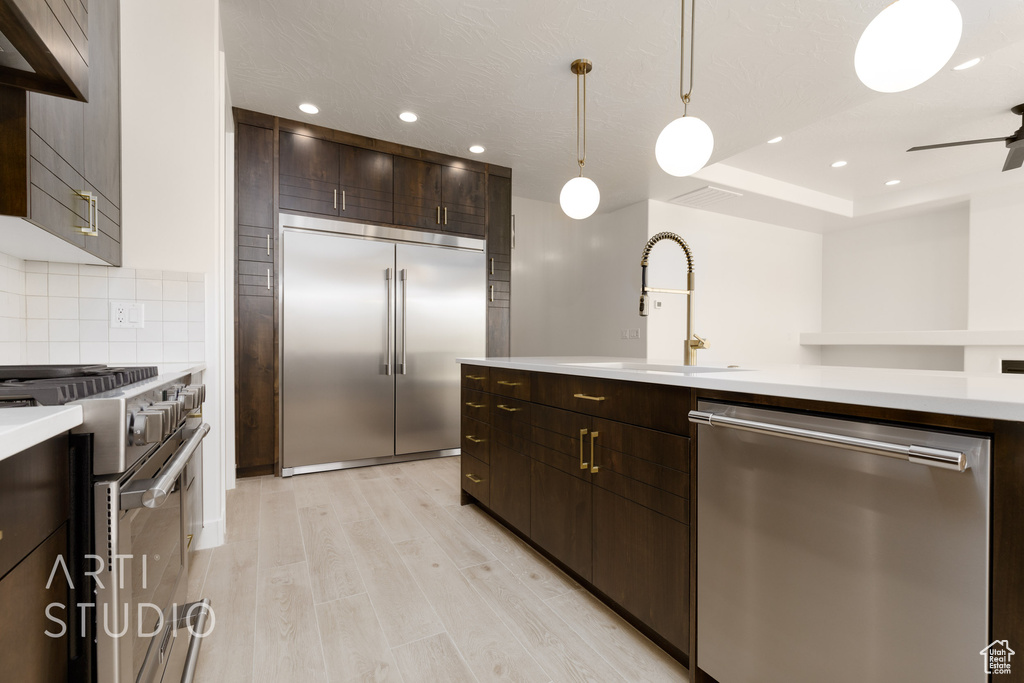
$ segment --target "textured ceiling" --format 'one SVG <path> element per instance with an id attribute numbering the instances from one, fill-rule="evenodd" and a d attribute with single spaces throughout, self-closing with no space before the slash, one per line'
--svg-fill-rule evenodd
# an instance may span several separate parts
<path id="1" fill-rule="evenodd" d="M 556 2 L 537 0 L 220 0 L 232 102 L 237 106 L 460 156 L 469 156 L 469 144 L 484 144 L 483 160 L 514 168 L 514 194 L 555 203 L 562 184 L 576 174 L 574 115 L 575 78 L 568 69 L 571 60 L 584 56 L 595 63 L 588 81 L 588 174 L 602 188 L 602 212 L 647 198 L 668 199 L 694 186 L 694 179 L 672 179 L 657 167 L 652 149 L 662 126 L 683 113 L 678 97 L 679 7 L 678 0 L 580 0 Z M 905 188 L 1001 165 L 1000 146 L 945 151 L 915 160 L 900 151 L 911 145 L 1010 134 L 1020 123 L 1004 111 L 1024 100 L 1024 4 L 1017 0 L 959 0 L 966 30 L 958 56 L 987 55 L 981 66 L 963 73 L 942 72 L 932 82 L 907 93 L 883 96 L 862 86 L 853 72 L 853 52 L 861 30 L 890 0 L 698 0 L 696 78 L 690 113 L 706 120 L 717 136 L 714 160 L 848 199 L 860 199 L 886 190 L 881 181 L 901 176 Z M 296 105 L 309 101 L 322 108 L 317 117 L 299 113 Z M 400 110 L 415 111 L 421 119 L 411 126 L 397 120 Z M 839 156 L 851 162 L 841 175 L 826 164 Z M 776 135 L 787 136 L 782 145 L 766 146 L 763 141 Z"/>

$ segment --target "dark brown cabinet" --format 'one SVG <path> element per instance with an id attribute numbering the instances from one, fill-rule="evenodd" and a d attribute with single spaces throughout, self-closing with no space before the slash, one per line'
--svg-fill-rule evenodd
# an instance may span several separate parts
<path id="1" fill-rule="evenodd" d="M 490 357 L 510 356 L 511 258 L 512 246 L 511 179 L 490 173 L 487 183 L 488 200 L 487 205 L 487 284 L 488 288 L 486 353 Z"/>
<path id="2" fill-rule="evenodd" d="M 394 163 L 394 189 L 395 223 L 425 229 L 434 229 L 482 237 L 486 235 L 487 223 L 486 218 L 487 208 L 486 173 L 469 169 L 401 157 L 396 157 Z"/>
<path id="3" fill-rule="evenodd" d="M 0 197 L 0 213 L 28 218 L 34 224 L 112 265 L 121 265 L 120 193 L 121 189 L 119 15 L 119 0 L 92 0 L 88 13 L 90 66 L 89 73 L 90 94 L 88 103 L 5 87 L 0 90 L 0 163 L 5 190 Z"/>
<path id="4" fill-rule="evenodd" d="M 95 41 L 89 42 L 95 31 L 89 9 L 84 0 L 76 0 L 69 2 L 49 2 L 45 0 L 0 0 L 0 25 L 13 50 L 0 51 L 0 85 L 9 86 L 82 101 L 91 100 L 94 94 L 93 85 L 90 81 L 90 66 L 95 54 Z"/>

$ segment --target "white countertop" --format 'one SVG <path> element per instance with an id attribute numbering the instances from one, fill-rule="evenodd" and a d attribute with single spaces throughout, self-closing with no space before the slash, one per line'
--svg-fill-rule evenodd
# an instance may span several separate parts
<path id="1" fill-rule="evenodd" d="M 60 434 L 82 424 L 83 412 L 80 405 L 70 406 L 50 406 L 7 408 L 0 409 L 0 461 Z"/>
<path id="2" fill-rule="evenodd" d="M 636 358 L 548 357 L 512 357 L 508 358 L 459 358 L 459 362 L 484 366 L 575 375 L 793 398 L 1024 422 L 1024 375 L 823 366 L 782 366 L 734 370 L 721 372 L 668 372 L 666 366 Z M 647 366 L 634 369 L 575 365 L 579 363 L 621 363 Z"/>

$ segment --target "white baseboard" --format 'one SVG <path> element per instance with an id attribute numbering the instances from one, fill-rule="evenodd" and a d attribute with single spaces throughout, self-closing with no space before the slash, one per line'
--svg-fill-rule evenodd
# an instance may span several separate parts
<path id="1" fill-rule="evenodd" d="M 216 547 L 224 544 L 226 524 L 224 519 L 219 519 L 215 520 L 206 520 L 198 539 L 193 539 L 193 547 L 197 550 Z"/>

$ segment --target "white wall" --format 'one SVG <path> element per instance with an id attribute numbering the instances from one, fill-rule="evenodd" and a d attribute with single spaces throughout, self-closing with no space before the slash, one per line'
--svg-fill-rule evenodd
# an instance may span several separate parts
<path id="1" fill-rule="evenodd" d="M 609 214 L 602 214 L 580 221 L 566 217 L 558 204 L 513 197 L 513 212 L 515 216 L 515 247 L 512 258 L 511 353 L 516 356 L 566 355 L 644 357 L 647 322 L 638 315 L 639 279 L 639 257 L 647 237 L 647 206 L 643 202 Z M 621 339 L 621 329 L 640 329 L 640 339 Z"/>
<path id="2" fill-rule="evenodd" d="M 819 329 L 821 310 L 821 235 L 661 202 L 649 200 L 648 236 L 664 231 L 676 232 L 689 244 L 694 256 L 695 292 L 694 332 L 708 339 L 710 347 L 697 353 L 699 365 L 815 364 L 818 360 L 818 350 L 799 345 L 799 332 Z M 685 295 L 659 294 L 651 298 L 662 301 L 662 307 L 653 309 L 648 326 L 647 356 L 653 360 L 683 362 L 687 303 Z M 669 241 L 662 241 L 651 252 L 648 274 L 648 286 L 678 289 L 686 289 L 686 261 L 681 249 Z M 634 287 L 639 288 L 639 266 Z"/>

